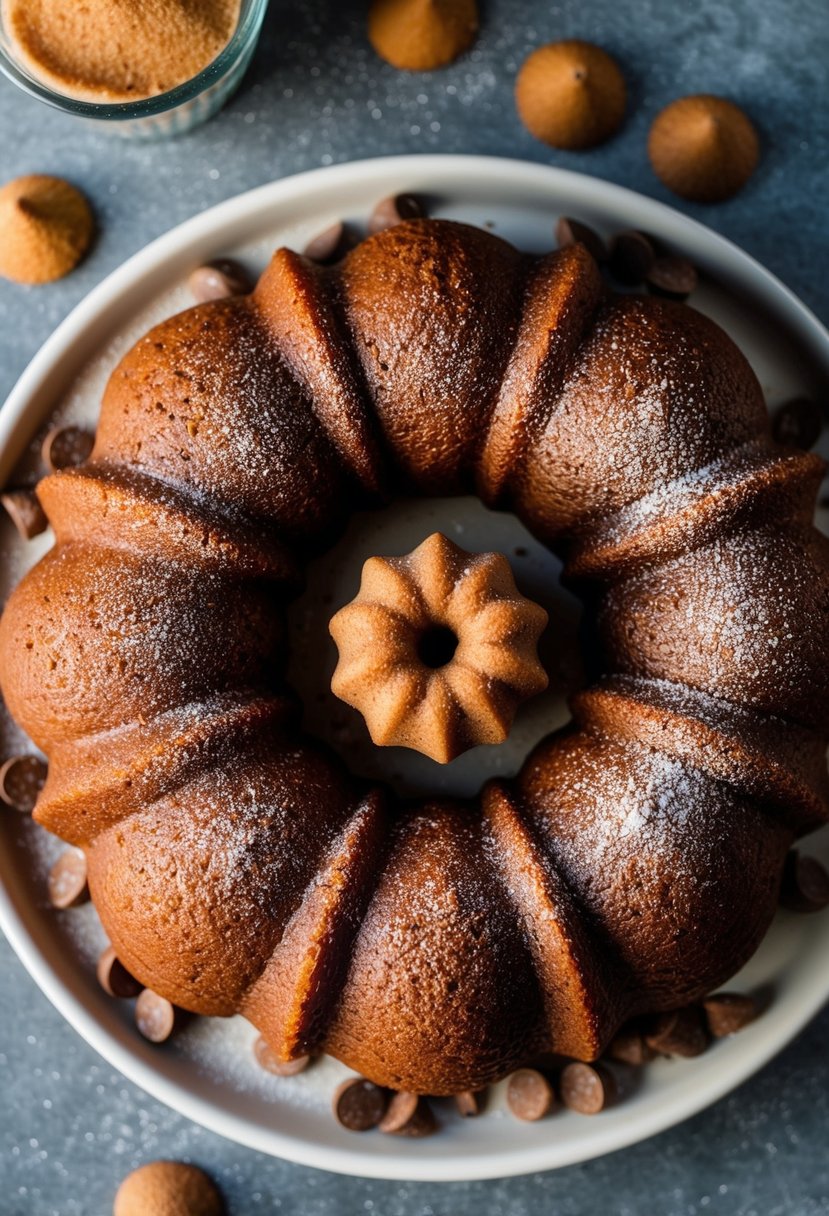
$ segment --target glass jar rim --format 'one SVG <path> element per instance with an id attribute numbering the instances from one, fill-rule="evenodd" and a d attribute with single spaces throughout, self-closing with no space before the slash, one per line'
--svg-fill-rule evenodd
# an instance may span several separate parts
<path id="1" fill-rule="evenodd" d="M 193 100 L 226 74 L 257 34 L 269 0 L 241 0 L 239 21 L 229 41 L 219 54 L 194 76 L 162 93 L 132 101 L 99 103 L 75 98 L 54 89 L 33 77 L 8 51 L 4 42 L 0 42 L 0 71 L 22 90 L 55 108 L 79 117 L 94 118 L 100 120 L 132 120 L 142 117 L 158 116 Z"/>

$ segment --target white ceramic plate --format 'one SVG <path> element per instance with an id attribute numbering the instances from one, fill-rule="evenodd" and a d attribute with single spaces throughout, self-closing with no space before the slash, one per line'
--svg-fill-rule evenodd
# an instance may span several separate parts
<path id="1" fill-rule="evenodd" d="M 340 1067 L 329 1060 L 291 1081 L 267 1077 L 250 1062 L 251 1029 L 238 1018 L 227 1024 L 203 1018 L 163 1050 L 148 1046 L 133 1031 L 129 1007 L 106 999 L 97 987 L 90 964 L 101 939 L 92 908 L 56 915 L 43 906 L 43 874 L 55 846 L 31 823 L 6 815 L 0 833 L 0 922 L 12 945 L 41 988 L 79 1033 L 134 1083 L 192 1119 L 249 1147 L 329 1170 L 384 1178 L 458 1180 L 518 1174 L 573 1163 L 627 1146 L 684 1119 L 732 1089 L 780 1050 L 829 997 L 829 937 L 825 918 L 779 916 L 763 947 L 734 986 L 774 988 L 772 1006 L 753 1026 L 692 1062 L 660 1062 L 646 1070 L 641 1086 L 624 1104 L 593 1119 L 562 1113 L 535 1125 L 520 1125 L 505 1113 L 499 1092 L 484 1118 L 463 1122 L 446 1109 L 441 1135 L 409 1143 L 375 1133 L 358 1136 L 340 1130 L 329 1114 L 328 1097 Z M 218 254 L 242 256 L 258 269 L 271 249 L 282 242 L 297 248 L 337 217 L 363 221 L 377 198 L 405 189 L 430 196 L 432 213 L 488 225 L 526 249 L 550 248 L 552 223 L 559 213 L 578 216 L 607 234 L 624 227 L 642 227 L 693 259 L 707 276 L 692 302 L 724 324 L 750 357 L 772 405 L 795 393 L 813 393 L 829 376 L 829 333 L 780 282 L 729 242 L 665 206 L 601 181 L 546 167 L 486 158 L 426 156 L 377 160 L 316 171 L 257 189 L 200 215 L 152 244 L 102 283 L 65 321 L 37 355 L 0 413 L 0 485 L 41 421 L 59 407 L 61 417 L 93 418 L 105 377 L 125 347 L 153 321 L 189 303 L 184 281 L 191 267 Z M 462 533 L 469 548 L 491 546 L 494 520 L 471 501 L 436 503 L 359 523 L 327 572 L 341 599 L 367 551 L 402 551 L 437 525 Z M 480 779 L 482 762 L 488 772 L 516 767 L 530 742 L 562 715 L 559 701 L 526 716 L 506 750 L 479 752 L 443 779 L 444 787 L 465 790 Z M 556 570 L 507 517 L 499 517 L 497 542 L 512 553 L 523 584 L 551 581 Z M 13 575 L 41 552 L 37 541 L 5 566 Z M 399 766 L 404 778 L 415 786 L 429 782 L 431 769 Z M 568 616 L 563 594 L 554 589 L 547 594 L 555 610 Z M 829 858 L 829 837 L 824 833 L 811 844 L 816 853 Z M 529 548 L 521 561 L 515 559 L 515 544 Z"/>

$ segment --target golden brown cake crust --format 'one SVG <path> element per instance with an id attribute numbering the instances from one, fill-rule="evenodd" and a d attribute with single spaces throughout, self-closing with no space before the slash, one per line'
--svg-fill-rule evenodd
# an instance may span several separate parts
<path id="1" fill-rule="evenodd" d="M 695 1000 L 728 977 L 756 948 L 775 910 L 783 858 L 793 838 L 827 820 L 825 747 L 829 716 L 829 552 L 810 523 L 822 462 L 772 443 L 759 386 L 744 357 L 718 327 L 689 308 L 651 298 L 605 298 L 595 267 L 581 248 L 531 260 L 493 236 L 459 224 L 419 219 L 387 229 L 326 271 L 280 251 L 251 298 L 205 304 L 160 324 L 121 361 L 105 393 L 97 444 L 86 466 L 50 476 L 40 491 L 58 543 L 14 593 L 0 622 L 0 684 L 12 712 L 51 760 L 36 817 L 87 853 L 90 890 L 118 955 L 140 981 L 183 1007 L 205 1013 L 245 1012 L 282 1059 L 325 1049 L 379 1083 L 422 1094 L 474 1090 L 543 1049 L 594 1059 L 626 1017 Z M 390 485 L 425 494 L 476 487 L 491 505 L 506 506 L 567 557 L 567 573 L 588 585 L 591 623 L 604 651 L 604 677 L 574 700 L 574 723 L 540 743 L 513 781 L 490 785 L 476 802 L 403 805 L 352 780 L 337 757 L 302 734 L 283 674 L 286 648 L 280 611 L 303 563 L 333 538 L 349 512 Z"/>

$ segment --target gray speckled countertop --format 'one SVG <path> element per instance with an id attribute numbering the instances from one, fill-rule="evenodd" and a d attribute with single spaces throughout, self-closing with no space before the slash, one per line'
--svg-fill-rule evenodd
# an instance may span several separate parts
<path id="1" fill-rule="evenodd" d="M 483 33 L 473 53 L 443 73 L 404 77 L 377 61 L 364 39 L 364 2 L 310 0 L 300 5 L 273 1 L 257 57 L 240 93 L 218 119 L 182 141 L 147 145 L 109 140 L 27 98 L 0 79 L 0 181 L 34 170 L 66 175 L 87 189 L 100 219 L 100 239 L 84 266 L 59 285 L 28 291 L 0 282 L 0 393 L 5 393 L 54 326 L 105 275 L 152 238 L 215 202 L 281 175 L 340 161 L 397 152 L 478 152 L 524 157 L 584 170 L 673 202 L 649 172 L 643 146 L 649 118 L 660 105 L 683 92 L 726 92 L 745 105 L 763 130 L 765 149 L 761 170 L 739 199 L 711 209 L 686 207 L 764 262 L 829 322 L 828 252 L 829 118 L 825 80 L 829 51 L 829 15 L 823 0 L 703 0 L 681 5 L 660 0 L 563 0 L 485 0 Z M 384 1183 L 342 1178 L 263 1157 L 209 1134 L 149 1099 L 111 1070 L 61 1019 L 23 971 L 5 942 L 0 945 L 0 1211 L 8 1216 L 105 1216 L 118 1180 L 136 1164 L 160 1156 L 187 1157 L 207 1165 L 223 1184 L 233 1216 L 275 1211 L 317 1216 L 364 1212 L 387 1216 L 430 1216 L 478 1212 L 517 1216 L 542 1210 L 568 1216 L 606 1211 L 610 1216 L 829 1215 L 829 1050 L 829 1010 L 824 1012 L 780 1057 L 730 1097 L 684 1125 L 623 1153 L 562 1171 L 501 1182 L 448 1185 Z M 592 38 L 619 55 L 632 86 L 631 114 L 620 137 L 588 155 L 551 154 L 521 129 L 514 115 L 510 91 L 516 67 L 536 43 L 564 35 Z"/>

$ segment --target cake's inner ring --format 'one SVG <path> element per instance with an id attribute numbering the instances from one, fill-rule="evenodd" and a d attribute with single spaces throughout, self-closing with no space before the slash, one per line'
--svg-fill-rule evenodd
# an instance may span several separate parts
<path id="1" fill-rule="evenodd" d="M 417 648 L 418 659 L 429 669 L 440 669 L 450 663 L 456 652 L 459 640 L 455 632 L 447 626 L 441 625 L 432 625 L 427 627 L 418 639 Z"/>
<path id="2" fill-rule="evenodd" d="M 398 498 L 380 510 L 354 512 L 342 537 L 306 566 L 306 590 L 288 606 L 289 653 L 288 682 L 302 697 L 304 730 L 332 746 L 355 775 L 368 781 L 388 784 L 399 798 L 473 797 L 488 779 L 516 774 L 528 753 L 542 737 L 571 720 L 568 697 L 585 683 L 580 627 L 583 610 L 580 601 L 560 584 L 561 561 L 533 536 L 512 512 L 489 510 L 474 496 Z M 445 765 L 407 748 L 374 746 L 360 712 L 337 698 L 331 690 L 331 679 L 337 663 L 337 649 L 329 634 L 329 622 L 336 612 L 358 594 L 363 563 L 372 556 L 407 554 L 438 529 L 469 551 L 497 550 L 508 557 L 521 592 L 544 608 L 551 620 L 539 643 L 539 656 L 549 679 L 548 689 L 521 705 L 508 738 L 502 743 L 472 749 Z"/>

